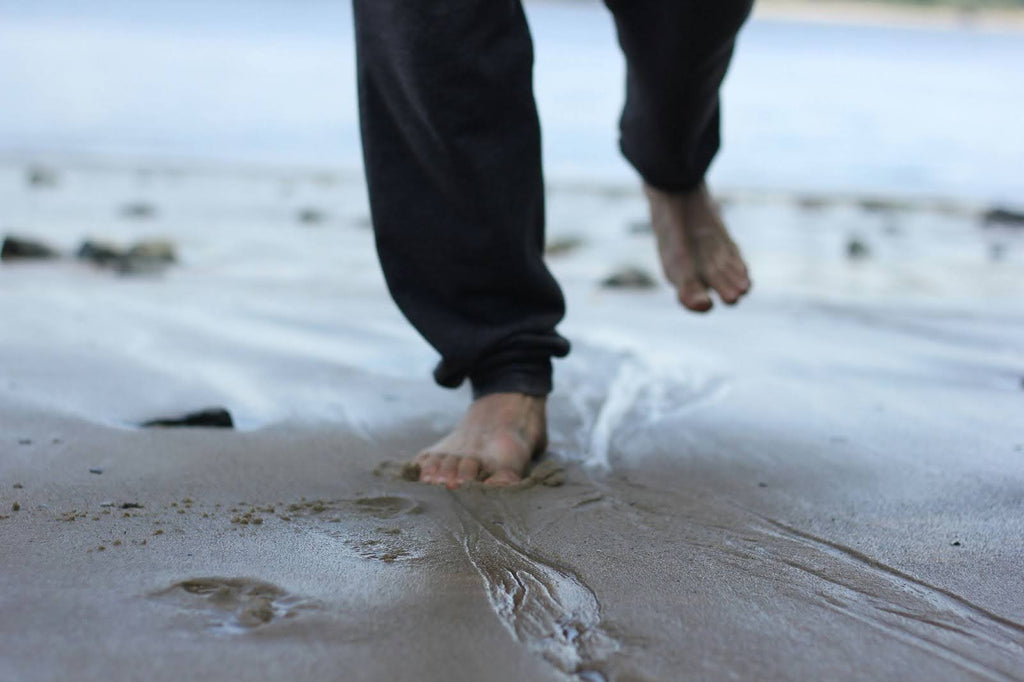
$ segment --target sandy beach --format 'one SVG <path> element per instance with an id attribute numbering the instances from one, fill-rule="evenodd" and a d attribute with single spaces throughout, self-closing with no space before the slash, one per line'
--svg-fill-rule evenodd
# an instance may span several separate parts
<path id="1" fill-rule="evenodd" d="M 756 293 L 741 306 L 698 318 L 675 309 L 669 288 L 605 288 L 600 281 L 625 266 L 658 274 L 641 196 L 634 186 L 551 184 L 550 263 L 567 291 L 573 355 L 558 364 L 551 419 L 552 444 L 539 479 L 519 490 L 448 490 L 404 481 L 399 464 L 454 423 L 469 395 L 435 388 L 428 378 L 435 357 L 404 323 L 386 296 L 373 253 L 363 186 L 351 173 L 246 167 L 51 164 L 47 187 L 29 183 L 40 169 L 12 162 L 0 169 L 0 193 L 10 226 L 69 255 L 82 239 L 172 239 L 178 261 L 159 270 L 125 273 L 72 258 L 0 263 L 0 435 L 0 679 L 24 681 L 63 679 L 431 680 L 1024 679 L 1024 422 L 1019 418 L 1024 391 L 1024 234 L 1011 225 L 988 224 L 977 205 L 839 197 L 723 192 L 726 215 L 756 272 Z M 231 411 L 234 429 L 139 429 L 139 422 L 215 406 Z"/>
<path id="2" fill-rule="evenodd" d="M 0 658 L 0 682 L 68 680 L 467 681 L 674 682 L 678 680 L 1024 680 L 1024 185 L 1019 117 L 1024 46 L 1012 15 L 860 9 L 844 3 L 765 2 L 742 35 L 724 93 L 724 147 L 710 180 L 753 273 L 754 292 L 738 306 L 701 316 L 684 313 L 661 278 L 643 196 L 614 142 L 625 71 L 611 19 L 599 2 L 528 2 L 547 183 L 548 262 L 566 292 L 572 355 L 556 364 L 549 451 L 521 488 L 445 490 L 407 481 L 401 465 L 456 424 L 471 395 L 431 383 L 436 356 L 393 307 L 378 268 L 360 164 L 350 4 L 284 0 L 0 2 L 0 241 Z M 142 427 L 212 407 L 232 428 Z"/>

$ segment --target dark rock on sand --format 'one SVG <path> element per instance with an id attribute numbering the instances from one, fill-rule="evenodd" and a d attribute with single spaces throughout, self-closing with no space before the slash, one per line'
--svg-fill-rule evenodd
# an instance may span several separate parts
<path id="1" fill-rule="evenodd" d="M 58 177 L 56 172 L 52 169 L 40 166 L 34 166 L 27 169 L 26 174 L 26 181 L 28 185 L 38 188 L 50 188 L 55 187 L 58 183 Z"/>
<path id="2" fill-rule="evenodd" d="M 90 262 L 102 266 L 113 265 L 115 262 L 124 257 L 124 252 L 116 246 L 108 243 L 86 240 L 80 246 L 76 253 L 76 258 Z"/>
<path id="3" fill-rule="evenodd" d="M 810 211 L 817 211 L 825 208 L 832 203 L 828 198 L 818 195 L 803 195 L 795 198 L 795 203 L 801 210 Z"/>
<path id="4" fill-rule="evenodd" d="M 641 268 L 633 266 L 628 266 L 620 269 L 607 277 L 601 281 L 601 286 L 607 288 L 649 289 L 654 287 L 656 283 L 653 277 L 645 270 Z"/>
<path id="5" fill-rule="evenodd" d="M 306 208 L 299 211 L 297 218 L 300 223 L 307 225 L 314 225 L 323 223 L 326 219 L 324 212 L 314 208 Z"/>
<path id="6" fill-rule="evenodd" d="M 865 211 L 871 213 L 879 213 L 904 210 L 910 209 L 910 205 L 904 201 L 874 197 L 866 197 L 861 199 L 857 202 L 859 207 Z"/>
<path id="7" fill-rule="evenodd" d="M 118 270 L 122 272 L 135 272 L 158 269 L 176 262 L 177 258 L 175 248 L 171 242 L 163 240 L 146 240 L 138 243 L 129 248 L 123 259 L 117 265 Z"/>
<path id="8" fill-rule="evenodd" d="M 103 473 L 103 469 L 99 467 L 94 467 L 89 469 L 89 473 L 93 474 L 100 475 Z"/>
<path id="9" fill-rule="evenodd" d="M 574 236 L 567 236 L 550 240 L 545 247 L 545 254 L 548 256 L 559 256 L 567 254 L 580 248 L 584 243 L 581 238 Z"/>
<path id="10" fill-rule="evenodd" d="M 1010 209 L 1003 207 L 994 207 L 983 214 L 982 218 L 985 226 L 995 226 L 1024 227 L 1024 211 Z"/>
<path id="11" fill-rule="evenodd" d="M 163 240 L 147 240 L 139 242 L 126 249 L 110 243 L 88 240 L 83 242 L 76 253 L 77 258 L 102 267 L 112 267 L 123 273 L 133 273 L 160 269 L 177 261 L 176 251 L 173 243 Z"/>
<path id="12" fill-rule="evenodd" d="M 631 234 L 649 234 L 653 232 L 653 226 L 649 220 L 638 220 L 631 222 L 628 226 L 628 232 Z"/>
<path id="13" fill-rule="evenodd" d="M 149 219 L 154 218 L 157 212 L 155 207 L 151 204 L 144 202 L 134 202 L 126 204 L 122 207 L 120 212 L 123 217 L 133 219 Z"/>
<path id="14" fill-rule="evenodd" d="M 862 260 L 870 257 L 871 253 L 870 249 L 866 242 L 856 237 L 852 237 L 847 241 L 846 254 L 848 259 L 853 260 Z"/>
<path id="15" fill-rule="evenodd" d="M 210 408 L 182 415 L 178 417 L 160 418 L 142 423 L 141 426 L 145 428 L 158 427 L 192 427 L 215 428 L 234 428 L 234 423 L 230 414 L 225 408 Z"/>
<path id="16" fill-rule="evenodd" d="M 51 259 L 56 258 L 60 255 L 55 249 L 39 241 L 10 236 L 6 236 L 0 249 L 0 260 L 7 261 L 22 259 L 26 260 L 35 259 Z"/>

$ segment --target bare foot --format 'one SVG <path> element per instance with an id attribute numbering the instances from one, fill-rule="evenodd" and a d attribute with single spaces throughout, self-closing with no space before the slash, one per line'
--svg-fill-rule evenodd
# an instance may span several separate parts
<path id="1" fill-rule="evenodd" d="M 468 481 L 481 480 L 487 485 L 506 486 L 518 483 L 531 459 L 545 450 L 547 443 L 546 420 L 546 399 L 515 393 L 498 393 L 485 396 L 474 401 L 455 430 L 439 442 L 420 453 L 415 460 L 420 466 L 420 481 L 454 488 Z"/>
<path id="2" fill-rule="evenodd" d="M 737 246 L 732 240 L 705 185 L 701 183 L 697 188 L 684 193 L 670 193 L 645 185 L 645 192 L 649 201 L 652 223 L 657 239 L 659 253 L 666 278 L 676 287 L 678 299 L 684 307 L 696 312 L 707 312 L 713 305 L 708 290 L 713 289 L 726 304 L 734 304 L 750 290 L 751 284 L 746 266 Z"/>

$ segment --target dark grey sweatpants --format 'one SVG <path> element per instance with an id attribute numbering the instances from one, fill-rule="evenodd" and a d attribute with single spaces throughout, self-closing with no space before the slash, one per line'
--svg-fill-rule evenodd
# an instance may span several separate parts
<path id="1" fill-rule="evenodd" d="M 564 313 L 563 295 L 544 263 L 544 198 L 539 127 L 532 89 L 533 46 L 520 0 L 354 0 L 361 123 L 364 158 L 378 253 L 390 291 L 402 312 L 443 358 L 434 372 L 439 384 L 455 388 L 468 377 L 477 396 L 501 391 L 545 396 L 551 389 L 551 358 L 567 355 L 569 343 L 554 330 Z M 752 0 L 608 0 L 627 62 L 626 102 L 621 120 L 621 150 L 649 185 L 667 190 L 686 190 L 700 183 L 719 146 L 719 87 L 727 69 L 737 33 L 749 13 Z"/>

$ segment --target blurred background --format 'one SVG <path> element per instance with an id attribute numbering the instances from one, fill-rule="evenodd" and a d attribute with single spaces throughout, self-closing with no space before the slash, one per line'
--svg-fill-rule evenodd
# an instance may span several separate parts
<path id="1" fill-rule="evenodd" d="M 43 0 L 38 2 L 0 0 L 0 156 L 7 158 L 161 159 L 299 165 L 357 170 L 360 166 L 351 9 L 347 0 Z M 1024 109 L 1024 24 L 1014 8 L 1024 8 L 1024 0 L 924 2 L 789 2 L 765 0 L 744 32 L 725 90 L 725 150 L 712 171 L 716 187 L 809 192 L 875 193 L 1007 202 L 1024 197 L 1022 113 Z M 599 1 L 530 1 L 526 4 L 537 47 L 536 90 L 544 128 L 545 159 L 549 178 L 631 181 L 633 176 L 616 149 L 616 121 L 622 98 L 623 67 L 609 14 Z"/>

